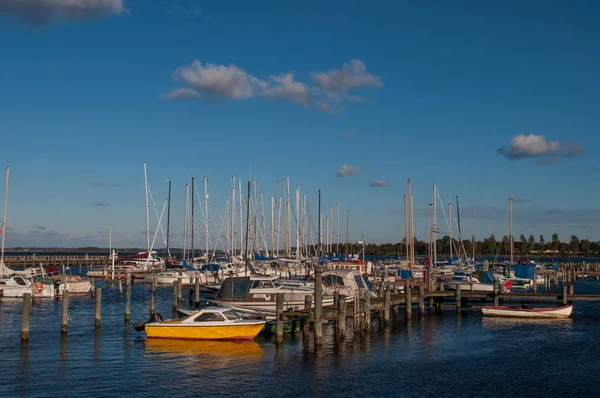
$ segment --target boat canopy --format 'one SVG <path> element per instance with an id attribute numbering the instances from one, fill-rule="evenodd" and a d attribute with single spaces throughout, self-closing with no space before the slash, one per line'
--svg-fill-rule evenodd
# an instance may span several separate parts
<path id="1" fill-rule="evenodd" d="M 246 299 L 252 284 L 252 282 L 249 277 L 231 277 L 227 278 L 223 281 L 220 289 L 216 296 L 217 299 Z"/>
<path id="2" fill-rule="evenodd" d="M 400 279 L 409 279 L 413 278 L 413 275 L 411 270 L 398 270 L 397 272 Z"/>
<path id="3" fill-rule="evenodd" d="M 533 279 L 535 270 L 535 264 L 528 264 L 526 265 L 522 264 L 518 264 L 513 266 L 515 277 L 525 279 Z"/>

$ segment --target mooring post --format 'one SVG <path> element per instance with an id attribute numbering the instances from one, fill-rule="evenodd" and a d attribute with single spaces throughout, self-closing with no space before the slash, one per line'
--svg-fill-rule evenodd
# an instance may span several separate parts
<path id="1" fill-rule="evenodd" d="M 276 302 L 276 341 L 277 345 L 281 345 L 283 341 L 283 325 L 284 303 L 284 293 L 277 293 Z"/>
<path id="2" fill-rule="evenodd" d="M 337 305 L 339 298 L 339 291 L 337 290 L 335 290 L 333 296 L 333 304 L 336 305 Z"/>
<path id="3" fill-rule="evenodd" d="M 384 295 L 384 309 L 383 316 L 384 324 L 385 326 L 389 326 L 390 322 L 390 317 L 391 295 L 391 291 L 388 289 L 386 289 Z"/>
<path id="4" fill-rule="evenodd" d="M 95 327 L 96 329 L 100 328 L 101 322 L 101 309 L 102 289 L 100 288 L 96 288 L 95 298 L 96 302 L 95 311 Z"/>
<path id="5" fill-rule="evenodd" d="M 198 275 L 195 279 L 195 307 L 196 309 L 200 307 L 200 278 Z"/>
<path id="6" fill-rule="evenodd" d="M 150 303 L 150 318 L 154 317 L 155 311 L 155 298 L 157 286 L 156 274 L 155 276 L 154 274 L 151 286 Z"/>
<path id="7" fill-rule="evenodd" d="M 315 336 L 315 345 L 322 345 L 322 321 L 321 317 L 322 313 L 322 281 L 323 265 L 315 265 L 315 286 L 314 290 L 315 302 L 314 320 Z"/>
<path id="8" fill-rule="evenodd" d="M 456 312 L 459 313 L 461 308 L 461 291 L 460 286 L 456 286 L 455 296 L 456 306 Z"/>
<path id="9" fill-rule="evenodd" d="M 570 295 L 574 295 L 574 283 L 571 283 L 569 286 L 569 293 Z"/>
<path id="10" fill-rule="evenodd" d="M 419 314 L 422 316 L 424 316 L 425 312 L 425 287 L 424 285 L 420 285 L 419 288 Z"/>
<path id="11" fill-rule="evenodd" d="M 68 307 L 69 297 L 68 290 L 64 290 L 62 297 L 62 315 L 61 330 L 61 334 L 66 335 L 68 331 Z"/>
<path id="12" fill-rule="evenodd" d="M 353 321 L 354 327 L 353 332 L 357 335 L 360 331 L 361 316 L 360 305 L 360 298 L 359 291 L 357 290 L 354 295 L 354 312 Z"/>
<path id="13" fill-rule="evenodd" d="M 93 277 L 90 278 L 91 287 L 90 294 L 91 294 L 91 298 L 94 298 L 95 296 L 95 278 Z M 67 289 L 66 281 L 65 280 L 65 284 L 64 288 Z"/>
<path id="14" fill-rule="evenodd" d="M 371 295 L 370 291 L 366 291 L 368 292 L 365 292 L 364 301 L 364 310 L 363 314 L 364 324 L 364 329 L 367 334 L 368 332 L 369 334 L 371 325 L 370 320 L 370 301 Z"/>
<path id="15" fill-rule="evenodd" d="M 173 290 L 172 307 L 172 311 L 175 312 L 177 311 L 177 295 L 178 287 L 176 279 L 174 282 L 173 280 Z"/>
<path id="16" fill-rule="evenodd" d="M 338 302 L 338 314 L 337 331 L 337 335 L 338 339 L 342 340 L 345 338 L 346 330 L 346 318 L 347 296 L 341 295 Z"/>
<path id="17" fill-rule="evenodd" d="M 178 307 L 182 302 L 182 278 L 178 277 L 177 280 L 177 301 Z"/>
<path id="18" fill-rule="evenodd" d="M 412 290 L 409 284 L 409 280 L 405 280 L 405 287 L 404 285 L 405 293 L 405 315 L 407 320 L 410 320 L 412 317 Z"/>
<path id="19" fill-rule="evenodd" d="M 567 305 L 568 299 L 567 297 L 568 293 L 568 288 L 567 284 L 563 283 L 562 288 L 562 297 L 561 297 L 563 306 L 564 305 Z"/>
<path id="20" fill-rule="evenodd" d="M 533 268 L 533 276 L 532 274 L 533 280 L 532 278 L 533 286 L 533 293 L 536 294 L 537 292 L 537 274 L 535 268 Z"/>
<path id="21" fill-rule="evenodd" d="M 312 318 L 311 314 L 307 317 L 303 317 L 303 336 L 308 336 L 310 329 L 310 325 Z M 312 303 L 312 296 L 310 295 L 305 295 L 305 298 L 304 309 L 308 311 L 306 312 L 310 311 Z"/>
<path id="22" fill-rule="evenodd" d="M 118 274 L 118 278 L 119 294 L 121 298 L 123 296 L 123 292 L 122 279 L 121 269 L 119 267 Z"/>
<path id="23" fill-rule="evenodd" d="M 557 288 L 558 288 L 559 285 L 558 280 L 558 272 L 557 270 L 553 272 L 554 283 L 554 287 Z"/>
<path id="24" fill-rule="evenodd" d="M 30 318 L 31 300 L 31 293 L 23 293 L 22 317 L 21 338 L 21 342 L 28 342 L 29 338 L 29 322 Z"/>
<path id="25" fill-rule="evenodd" d="M 132 280 L 132 275 L 129 271 L 126 275 L 126 297 L 125 318 L 125 322 L 130 322 L 131 302 L 131 294 L 132 286 L 131 288 Z"/>
<path id="26" fill-rule="evenodd" d="M 500 287 L 499 283 L 495 283 L 493 287 L 493 305 L 495 306 L 499 306 L 499 287 Z"/>

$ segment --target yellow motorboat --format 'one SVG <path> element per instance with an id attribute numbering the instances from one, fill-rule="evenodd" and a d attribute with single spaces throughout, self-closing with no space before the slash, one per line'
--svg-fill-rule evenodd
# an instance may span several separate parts
<path id="1" fill-rule="evenodd" d="M 229 308 L 215 307 L 210 307 L 197 311 L 186 317 L 181 319 L 152 322 L 145 323 L 144 328 L 148 338 L 162 338 L 179 339 L 202 340 L 252 340 L 261 330 L 265 324 L 265 320 L 256 320 L 242 319 L 239 314 Z"/>

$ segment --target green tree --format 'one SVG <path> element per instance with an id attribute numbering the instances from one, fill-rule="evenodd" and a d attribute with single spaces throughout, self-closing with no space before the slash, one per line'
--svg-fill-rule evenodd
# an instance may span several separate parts
<path id="1" fill-rule="evenodd" d="M 587 239 L 585 239 L 581 241 L 581 250 L 584 252 L 586 256 L 589 256 L 590 252 L 591 242 Z"/>
<path id="2" fill-rule="evenodd" d="M 551 246 L 552 250 L 558 250 L 560 246 L 560 242 L 561 243 L 558 237 L 557 233 L 553 233 L 552 238 L 552 244 Z"/>
<path id="3" fill-rule="evenodd" d="M 536 244 L 535 239 L 533 234 L 530 234 L 528 241 L 528 252 L 532 252 L 535 250 L 535 246 Z"/>
<path id="4" fill-rule="evenodd" d="M 526 236 L 525 238 L 524 234 L 521 234 L 520 237 L 520 253 L 522 254 L 526 254 L 527 252 L 527 248 L 528 246 Z"/>
<path id="5" fill-rule="evenodd" d="M 540 247 L 540 251 L 544 251 L 545 249 L 545 242 L 544 237 L 541 233 L 540 236 L 539 241 Z"/>
<path id="6" fill-rule="evenodd" d="M 506 235 L 504 235 L 502 239 L 501 250 L 504 253 L 506 253 L 510 251 L 510 241 L 508 236 Z"/>
<path id="7" fill-rule="evenodd" d="M 573 251 L 573 254 L 577 254 L 579 251 L 579 240 L 577 236 L 573 235 L 571 237 L 569 248 L 572 253 Z"/>

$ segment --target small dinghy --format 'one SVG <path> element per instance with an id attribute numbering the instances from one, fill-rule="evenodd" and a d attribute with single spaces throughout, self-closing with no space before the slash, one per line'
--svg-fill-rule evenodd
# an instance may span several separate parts
<path id="1" fill-rule="evenodd" d="M 482 307 L 482 312 L 483 316 L 507 317 L 526 318 L 543 318 L 547 319 L 568 318 L 571 314 L 573 309 L 573 305 L 562 306 L 558 307 L 534 307 L 527 305 L 521 306 L 486 306 Z"/>

